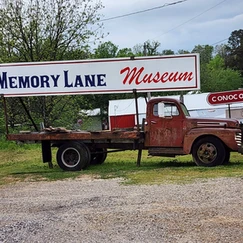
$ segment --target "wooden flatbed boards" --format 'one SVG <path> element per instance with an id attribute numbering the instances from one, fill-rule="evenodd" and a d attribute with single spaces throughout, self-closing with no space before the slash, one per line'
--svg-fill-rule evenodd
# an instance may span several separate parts
<path id="1" fill-rule="evenodd" d="M 83 131 L 67 130 L 62 128 L 58 128 L 54 129 L 55 128 L 51 129 L 46 129 L 41 132 L 35 132 L 23 131 L 17 134 L 7 134 L 7 138 L 8 140 L 17 141 L 39 141 L 48 140 L 52 141 L 57 140 L 102 140 L 107 139 L 116 140 L 114 139 L 123 140 L 121 139 L 128 140 L 135 140 L 141 138 L 141 132 L 137 131 L 138 130 L 128 131 L 121 130 L 107 131 Z"/>

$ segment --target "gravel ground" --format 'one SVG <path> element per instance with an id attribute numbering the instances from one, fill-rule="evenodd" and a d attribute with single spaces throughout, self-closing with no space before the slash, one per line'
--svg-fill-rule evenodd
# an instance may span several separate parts
<path id="1" fill-rule="evenodd" d="M 224 178 L 199 181 L 193 184 L 177 185 L 172 184 L 160 185 L 131 185 L 123 185 L 120 179 L 101 180 L 97 179 L 83 178 L 84 179 L 49 182 L 26 182 L 0 187 L 0 242 L 32 242 L 56 242 L 60 243 L 79 242 L 160 242 L 199 242 L 218 242 L 243 243 L 243 178 Z"/>

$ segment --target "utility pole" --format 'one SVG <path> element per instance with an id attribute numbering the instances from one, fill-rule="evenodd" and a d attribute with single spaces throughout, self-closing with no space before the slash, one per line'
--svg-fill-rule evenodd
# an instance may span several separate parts
<path id="1" fill-rule="evenodd" d="M 143 51 L 144 56 L 147 56 L 147 50 L 148 46 L 147 46 L 146 42 L 144 42 Z M 148 102 L 151 98 L 151 92 L 147 92 L 147 96 Z"/>

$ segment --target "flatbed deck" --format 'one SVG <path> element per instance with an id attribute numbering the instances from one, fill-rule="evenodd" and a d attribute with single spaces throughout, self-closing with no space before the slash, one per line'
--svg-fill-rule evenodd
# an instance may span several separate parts
<path id="1" fill-rule="evenodd" d="M 8 140 L 17 141 L 42 141 L 47 140 L 51 141 L 60 140 L 100 140 L 104 139 L 117 140 L 115 139 L 124 140 L 136 140 L 141 138 L 142 133 L 137 131 L 138 130 L 130 131 L 125 131 L 121 130 L 115 131 L 86 131 L 61 130 L 57 131 L 53 131 L 35 132 L 28 132 L 28 131 L 17 133 L 19 134 L 7 134 L 7 138 Z"/>

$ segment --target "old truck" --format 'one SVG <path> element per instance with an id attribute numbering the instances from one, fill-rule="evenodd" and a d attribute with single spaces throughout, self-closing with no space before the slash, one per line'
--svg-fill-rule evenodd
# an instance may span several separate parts
<path id="1" fill-rule="evenodd" d="M 170 90 L 195 90 L 200 89 L 199 74 L 199 54 L 188 54 L 189 55 L 113 59 L 54 62 L 0 64 L 0 88 L 3 95 L 6 124 L 7 140 L 27 142 L 26 141 L 40 142 L 42 147 L 42 154 L 43 162 L 47 162 L 52 168 L 52 147 L 58 147 L 56 159 L 59 166 L 64 170 L 74 171 L 86 168 L 91 164 L 100 164 L 104 162 L 108 153 L 129 150 L 138 150 L 137 164 L 140 165 L 142 150 L 147 150 L 150 156 L 171 156 L 191 154 L 196 164 L 200 166 L 214 166 L 229 163 L 230 152 L 235 151 L 242 152 L 242 136 L 239 122 L 231 119 L 213 119 L 191 118 L 184 104 L 178 100 L 167 98 L 156 98 L 148 101 L 146 117 L 140 124 L 137 100 L 137 92 L 146 92 Z M 135 100 L 137 126 L 132 128 L 116 130 L 85 131 L 69 130 L 64 128 L 44 127 L 39 131 L 31 131 L 9 134 L 8 129 L 8 113 L 6 103 L 6 98 L 40 95 L 49 95 L 110 93 L 133 92 Z"/>
<path id="2" fill-rule="evenodd" d="M 109 131 L 71 131 L 51 128 L 38 132 L 32 132 L 24 134 L 8 134 L 6 139 L 18 141 L 40 141 L 42 145 L 42 150 L 43 162 L 47 162 L 51 163 L 51 147 L 58 147 L 56 158 L 58 165 L 65 170 L 79 170 L 87 167 L 90 163 L 95 164 L 100 164 L 104 162 L 106 158 L 107 152 L 116 152 L 126 150 L 138 150 L 138 165 L 140 162 L 142 150 L 148 150 L 148 154 L 152 156 L 171 156 L 191 154 L 196 164 L 200 166 L 215 166 L 229 163 L 230 152 L 235 151 L 240 151 L 241 147 L 241 129 L 238 121 L 231 119 L 213 119 L 191 118 L 184 104 L 177 100 L 169 98 L 156 98 L 149 101 L 147 105 L 147 111 L 146 118 L 143 122 L 142 127 L 137 127 L 133 129 L 128 129 Z"/>

